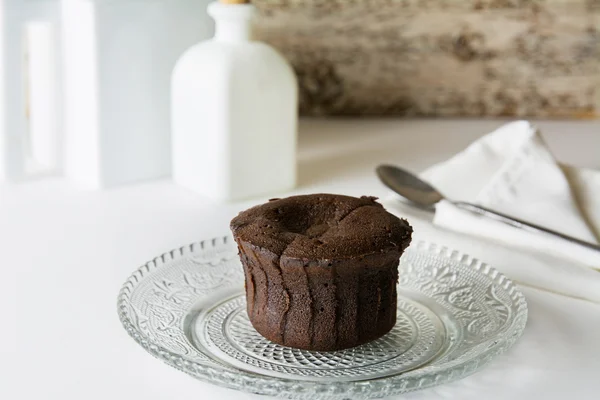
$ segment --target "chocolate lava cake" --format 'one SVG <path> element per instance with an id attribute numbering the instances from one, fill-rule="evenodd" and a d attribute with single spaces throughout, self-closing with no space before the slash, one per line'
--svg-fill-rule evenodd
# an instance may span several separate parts
<path id="1" fill-rule="evenodd" d="M 278 344 L 296 348 L 319 351 L 333 351 L 352 347 L 374 340 L 389 332 L 396 322 L 397 285 L 399 258 L 411 242 L 412 229 L 408 222 L 389 213 L 372 197 L 355 197 L 327 194 L 313 194 L 276 199 L 242 212 L 231 221 L 231 228 L 238 246 L 246 282 L 247 312 L 253 326 L 264 337 Z"/>

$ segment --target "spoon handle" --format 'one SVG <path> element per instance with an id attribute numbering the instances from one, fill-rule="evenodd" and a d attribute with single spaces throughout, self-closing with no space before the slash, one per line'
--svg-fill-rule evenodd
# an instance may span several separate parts
<path id="1" fill-rule="evenodd" d="M 592 243 L 587 242 L 559 232 L 513 217 L 504 214 L 481 206 L 465 202 L 453 202 L 453 204 L 462 209 L 473 212 L 524 230 L 534 232 L 540 232 L 560 238 L 597 251 L 600 251 L 600 246 Z"/>

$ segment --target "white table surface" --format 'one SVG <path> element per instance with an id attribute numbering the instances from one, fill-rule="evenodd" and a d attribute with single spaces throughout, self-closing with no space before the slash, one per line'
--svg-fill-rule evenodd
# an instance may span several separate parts
<path id="1" fill-rule="evenodd" d="M 256 399 L 260 397 L 202 383 L 156 360 L 130 339 L 120 325 L 116 310 L 116 297 L 122 283 L 135 268 L 158 254 L 187 243 L 225 233 L 230 219 L 240 210 L 263 199 L 224 205 L 211 204 L 202 198 L 165 180 L 145 183 L 102 192 L 84 192 L 60 177 L 14 185 L 0 185 L 0 250 L 2 277 L 0 281 L 1 318 L 0 327 L 0 399 Z M 530 319 L 524 336 L 512 350 L 475 375 L 451 384 L 402 396 L 408 399 L 564 399 L 600 399 L 600 305 L 524 288 L 530 306 Z M 451 156 L 476 138 L 500 125 L 501 121 L 413 120 L 306 120 L 301 122 L 298 193 L 331 192 L 359 195 L 385 196 L 389 193 L 376 179 L 372 169 L 381 162 L 396 163 L 417 171 Z M 550 147 L 560 161 L 600 170 L 600 126 L 598 122 L 554 122 L 539 122 Z"/>

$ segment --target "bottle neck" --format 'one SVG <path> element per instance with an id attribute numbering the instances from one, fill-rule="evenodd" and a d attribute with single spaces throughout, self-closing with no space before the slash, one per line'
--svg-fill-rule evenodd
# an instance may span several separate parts
<path id="1" fill-rule="evenodd" d="M 227 21 L 216 21 L 215 30 L 215 39 L 222 41 L 233 42 L 252 41 L 251 37 L 252 33 L 251 25 L 248 23 L 241 24 L 237 22 Z"/>
<path id="2" fill-rule="evenodd" d="M 224 4 L 217 2 L 209 3 L 208 12 L 215 21 L 215 40 L 229 42 L 247 42 L 252 40 L 252 26 L 255 13 L 255 9 L 253 5 L 249 4 Z"/>

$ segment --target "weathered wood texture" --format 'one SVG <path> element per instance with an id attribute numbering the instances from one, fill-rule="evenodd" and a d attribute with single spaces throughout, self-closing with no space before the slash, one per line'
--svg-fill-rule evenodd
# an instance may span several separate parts
<path id="1" fill-rule="evenodd" d="M 281 50 L 291 61 L 298 74 L 301 88 L 301 109 L 304 114 L 320 115 L 389 114 L 428 116 L 524 116 L 594 118 L 600 116 L 600 0 L 254 0 L 261 13 L 257 35 Z"/>

